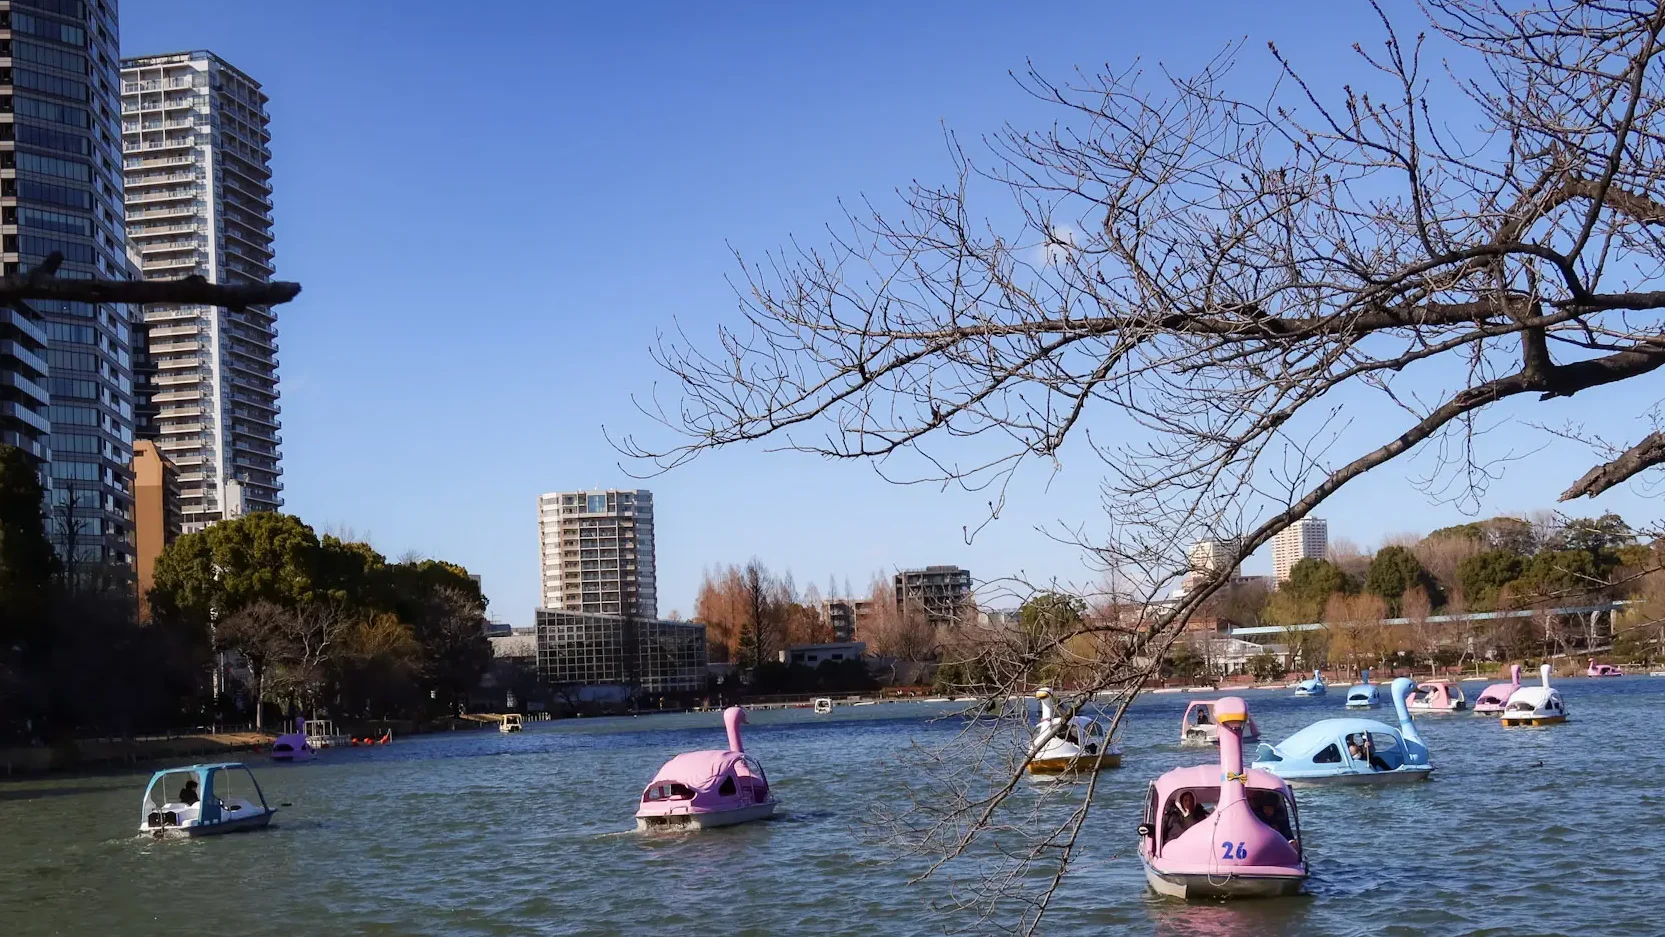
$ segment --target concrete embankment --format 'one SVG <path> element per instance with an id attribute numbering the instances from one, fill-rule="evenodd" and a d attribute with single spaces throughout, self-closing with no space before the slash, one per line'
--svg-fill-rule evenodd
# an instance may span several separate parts
<path id="1" fill-rule="evenodd" d="M 250 732 L 182 735 L 161 738 L 73 740 L 47 746 L 0 748 L 0 777 L 17 777 L 59 772 L 98 771 L 133 767 L 154 762 L 176 761 L 189 758 L 201 760 L 234 759 L 240 753 L 268 748 L 275 737 L 271 734 Z"/>

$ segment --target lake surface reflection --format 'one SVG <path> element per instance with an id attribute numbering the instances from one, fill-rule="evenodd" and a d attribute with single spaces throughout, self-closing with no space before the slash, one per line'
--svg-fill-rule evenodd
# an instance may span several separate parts
<path id="1" fill-rule="evenodd" d="M 61 778 L 0 785 L 0 935 L 273 935 L 370 933 L 396 935 L 653 934 L 657 935 L 938 934 L 955 925 L 927 905 L 944 897 L 945 885 L 904 886 L 919 866 L 893 858 L 860 824 L 873 806 L 901 799 L 896 756 L 912 741 L 946 740 L 954 725 L 929 721 L 943 706 L 919 703 L 840 708 L 830 717 L 799 710 L 755 713 L 745 735 L 782 799 L 783 815 L 774 821 L 693 835 L 638 835 L 629 816 L 643 783 L 674 752 L 722 744 L 717 713 L 531 724 L 524 734 L 470 733 L 412 738 L 382 749 L 333 751 L 311 766 L 254 765 L 271 802 L 285 804 L 271 831 L 186 842 L 151 842 L 133 837 L 144 776 Z M 1148 894 L 1134 846 L 1144 784 L 1163 769 L 1209 760 L 1213 749 L 1182 749 L 1175 743 L 1184 694 L 1148 695 L 1135 706 L 1126 727 L 1124 768 L 1104 774 L 1083 849 L 1042 930 L 1048 934 L 1276 935 L 1665 934 L 1655 859 L 1665 852 L 1665 754 L 1657 740 L 1665 678 L 1629 677 L 1562 682 L 1572 721 L 1559 727 L 1503 730 L 1495 720 L 1463 714 L 1418 719 L 1438 770 L 1425 785 L 1300 790 L 1302 824 L 1314 874 L 1307 896 L 1259 902 L 1188 904 Z M 1340 695 L 1297 701 L 1281 690 L 1244 693 L 1267 741 L 1342 711 Z"/>

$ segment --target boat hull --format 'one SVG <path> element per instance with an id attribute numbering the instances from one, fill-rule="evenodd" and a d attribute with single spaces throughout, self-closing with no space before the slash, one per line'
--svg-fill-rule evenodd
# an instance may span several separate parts
<path id="1" fill-rule="evenodd" d="M 1303 888 L 1306 874 L 1254 874 L 1242 875 L 1231 873 L 1223 875 L 1172 873 L 1159 872 L 1146 859 L 1145 868 L 1148 883 L 1152 890 L 1161 895 L 1184 899 L 1236 898 L 1267 898 L 1297 894 Z"/>
<path id="2" fill-rule="evenodd" d="M 1517 716 L 1506 714 L 1501 719 L 1502 725 L 1506 727 L 1515 726 L 1539 726 L 1566 723 L 1567 717 L 1563 714 Z"/>
<path id="3" fill-rule="evenodd" d="M 1414 714 L 1428 715 L 1433 714 L 1446 714 L 1460 712 L 1466 710 L 1466 704 L 1458 703 L 1453 705 L 1445 707 L 1429 707 L 1425 706 L 1421 707 L 1408 705 L 1407 710 Z"/>
<path id="4" fill-rule="evenodd" d="M 260 813 L 212 824 L 183 827 L 170 826 L 154 827 L 141 827 L 141 834 L 159 838 L 195 838 L 256 830 L 266 828 L 277 811 L 273 809 Z"/>
<path id="5" fill-rule="evenodd" d="M 1376 784 L 1412 783 L 1425 780 L 1429 777 L 1433 769 L 1429 767 L 1403 768 L 1387 771 L 1351 772 L 1323 775 L 1293 776 L 1279 775 L 1292 787 L 1307 787 Z"/>
<path id="6" fill-rule="evenodd" d="M 726 827 L 768 818 L 775 812 L 778 802 L 770 801 L 762 804 L 756 804 L 729 810 L 707 812 L 636 816 L 638 831 L 691 831 Z"/>
<path id="7" fill-rule="evenodd" d="M 1121 766 L 1122 756 L 1121 752 L 1104 752 L 1096 756 L 1088 755 L 1054 758 L 1038 758 L 1031 761 L 1027 769 L 1030 774 L 1042 775 L 1055 775 L 1091 773 L 1107 769 L 1117 768 Z"/>

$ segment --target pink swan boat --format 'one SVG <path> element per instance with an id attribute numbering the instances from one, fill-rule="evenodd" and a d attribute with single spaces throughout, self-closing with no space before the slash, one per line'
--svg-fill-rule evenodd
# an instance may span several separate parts
<path id="1" fill-rule="evenodd" d="M 1419 683 L 1406 703 L 1408 711 L 1415 713 L 1447 713 L 1460 711 L 1468 707 L 1461 689 L 1448 680 L 1435 679 Z"/>
<path id="2" fill-rule="evenodd" d="M 689 752 L 676 756 L 659 769 L 642 794 L 636 817 L 638 830 L 703 829 L 733 825 L 765 818 L 773 814 L 777 805 L 761 765 L 743 750 L 739 727 L 747 722 L 744 710 L 735 705 L 723 713 L 729 749 Z"/>
<path id="3" fill-rule="evenodd" d="M 1471 710 L 1476 713 L 1491 714 L 1503 712 L 1509 698 L 1520 686 L 1520 665 L 1511 665 L 1511 681 L 1507 683 L 1495 683 L 1485 688 L 1475 700 Z"/>
<path id="4" fill-rule="evenodd" d="M 1624 676 L 1624 671 L 1618 665 L 1602 664 L 1597 664 L 1594 659 L 1590 657 L 1586 677 L 1611 677 Z"/>
<path id="5" fill-rule="evenodd" d="M 1249 718 L 1244 699 L 1227 696 L 1215 702 L 1214 713 L 1218 728 L 1219 764 L 1175 769 L 1164 773 L 1150 785 L 1140 836 L 1140 852 L 1150 887 L 1159 894 L 1183 898 L 1280 896 L 1298 892 L 1309 874 L 1300 845 L 1297 807 L 1288 785 L 1276 775 L 1259 769 L 1244 769 L 1242 735 Z"/>
<path id="6" fill-rule="evenodd" d="M 306 719 L 297 718 L 294 732 L 281 734 L 275 738 L 270 754 L 274 761 L 298 763 L 313 760 L 316 752 L 308 740 L 306 729 Z"/>

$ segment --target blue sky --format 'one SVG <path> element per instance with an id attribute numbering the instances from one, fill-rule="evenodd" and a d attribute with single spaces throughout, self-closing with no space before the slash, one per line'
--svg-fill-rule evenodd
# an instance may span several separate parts
<path id="1" fill-rule="evenodd" d="M 1339 15 L 1334 4 L 1281 3 L 1274 18 L 1259 4 L 979 3 L 706 5 L 392 2 L 231 4 L 218 0 L 124 0 L 121 13 L 124 55 L 210 48 L 262 82 L 271 99 L 279 277 L 300 281 L 306 292 L 280 312 L 286 507 L 321 530 L 351 531 L 393 557 L 411 551 L 456 561 L 483 575 L 494 617 L 529 624 L 538 593 L 535 498 L 543 490 L 643 486 L 656 493 L 660 611 L 689 613 L 703 567 L 757 556 L 803 583 L 850 579 L 861 590 L 875 571 L 935 563 L 960 563 L 980 578 L 1022 573 L 1032 579 L 1093 580 L 1078 553 L 1036 530 L 1048 524 L 1103 526 L 1097 461 L 1068 452 L 1057 472 L 1021 475 L 1002 518 L 967 545 L 963 527 L 980 522 L 987 496 L 887 484 L 866 467 L 748 450 L 726 451 L 649 482 L 628 479 L 602 433 L 646 430 L 628 395 L 653 391 L 649 344 L 674 320 L 701 337 L 734 312 L 731 247 L 755 256 L 795 235 L 814 241 L 845 200 L 948 177 L 943 128 L 968 136 L 1053 119 L 1006 75 L 1032 58 L 1047 73 L 1143 60 L 1191 68 L 1240 38 L 1245 82 L 1268 74 L 1268 38 L 1325 80 L 1354 40 L 1374 37 L 1366 6 Z M 1386 534 L 1462 521 L 1455 508 L 1431 502 L 1405 480 L 1415 467 L 1391 466 L 1325 505 L 1332 533 L 1370 545 Z M 1490 491 L 1485 513 L 1542 508 L 1588 465 L 1578 448 L 1559 444 L 1517 464 Z M 1607 431 L 1635 438 L 1633 390 L 1607 390 L 1552 409 L 1542 420 L 1617 411 Z M 1632 490 L 1602 500 L 1637 521 L 1658 513 Z"/>

